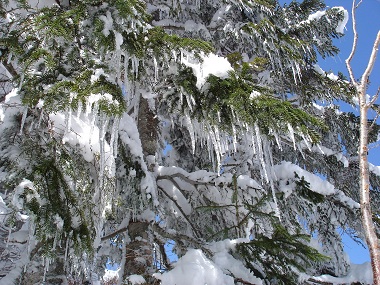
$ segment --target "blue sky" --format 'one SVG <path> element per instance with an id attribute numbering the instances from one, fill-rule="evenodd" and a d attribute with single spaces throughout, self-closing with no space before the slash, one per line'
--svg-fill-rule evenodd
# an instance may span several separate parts
<path id="1" fill-rule="evenodd" d="M 376 35 L 380 28 L 380 22 L 379 18 L 380 12 L 380 0 L 364 0 L 357 10 L 356 16 L 357 20 L 358 42 L 357 50 L 352 62 L 355 77 L 360 78 L 366 68 Z M 335 41 L 336 46 L 340 49 L 340 53 L 334 57 L 319 61 L 319 65 L 326 71 L 332 71 L 336 74 L 340 71 L 348 77 L 348 73 L 346 68 L 345 61 L 348 57 L 352 48 L 353 37 L 351 15 L 352 0 L 325 0 L 326 5 L 330 7 L 338 6 L 342 6 L 350 13 L 350 19 L 346 27 L 345 36 Z M 362 263 L 369 260 L 368 250 L 364 249 L 361 245 L 357 245 L 353 240 L 346 236 L 343 236 L 344 247 L 353 263 Z M 379 55 L 370 79 L 371 83 L 368 90 L 368 95 L 374 95 L 380 85 L 380 55 Z M 370 149 L 369 156 L 370 162 L 376 165 L 380 165 L 380 147 Z M 358 114 L 353 107 L 344 107 L 347 111 L 351 111 Z M 292 2 L 289 0 L 279 0 L 281 4 Z"/>

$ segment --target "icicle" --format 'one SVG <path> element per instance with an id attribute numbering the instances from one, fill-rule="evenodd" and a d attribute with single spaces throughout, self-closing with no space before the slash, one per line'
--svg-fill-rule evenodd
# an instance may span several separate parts
<path id="1" fill-rule="evenodd" d="M 266 165 L 270 164 L 269 165 L 270 169 L 270 179 L 269 179 L 271 190 L 272 198 L 274 203 L 275 209 L 275 214 L 279 219 L 281 222 L 281 215 L 280 210 L 278 205 L 278 201 L 276 196 L 275 189 L 273 181 L 277 181 L 277 178 L 275 173 L 273 169 L 273 159 L 272 152 L 270 148 L 270 146 L 266 138 L 265 137 L 262 141 L 263 145 L 263 150 L 265 150 L 265 158 L 269 159 L 269 161 L 266 161 Z"/>
<path id="2" fill-rule="evenodd" d="M 21 125 L 19 133 L 21 135 L 23 131 L 24 125 L 26 120 L 28 109 L 28 107 L 25 107 L 22 118 L 21 123 Z"/>
<path id="3" fill-rule="evenodd" d="M 123 84 L 125 87 L 128 86 L 128 76 L 129 60 L 129 54 L 126 52 L 124 55 L 124 80 Z"/>
<path id="4" fill-rule="evenodd" d="M 292 126 L 288 123 L 287 126 L 288 126 L 289 134 L 293 143 L 294 150 L 296 150 L 296 144 L 294 134 L 294 130 Z"/>
<path id="5" fill-rule="evenodd" d="M 306 138 L 304 134 L 302 132 L 300 133 L 303 139 L 303 140 L 307 147 L 310 152 L 311 150 L 311 146 L 308 138 Z"/>
<path id="6" fill-rule="evenodd" d="M 277 132 L 274 131 L 273 134 L 275 138 L 277 146 L 278 146 L 281 151 L 282 151 L 282 147 L 280 139 L 277 133 Z"/>
<path id="7" fill-rule="evenodd" d="M 179 99 L 179 105 L 180 107 L 183 106 L 183 94 L 182 90 L 183 92 L 182 87 L 181 85 L 181 92 L 179 93 L 180 99 L 179 97 L 180 101 Z"/>
<path id="8" fill-rule="evenodd" d="M 233 137 L 232 135 L 233 146 L 234 152 L 237 152 L 237 146 L 236 148 L 237 144 L 236 131 L 235 125 L 233 123 L 232 125 L 232 129 Z"/>
<path id="9" fill-rule="evenodd" d="M 270 182 L 271 192 L 275 208 L 274 211 L 275 209 L 275 214 L 279 219 L 281 223 L 281 215 L 280 210 L 278 204 L 277 197 L 276 197 L 274 185 L 272 180 L 270 180 Z"/>
<path id="10" fill-rule="evenodd" d="M 55 236 L 53 242 L 52 250 L 54 251 L 56 248 L 58 236 L 58 231 L 56 231 Z"/>
<path id="11" fill-rule="evenodd" d="M 133 64 L 135 76 L 136 80 L 138 77 L 139 61 L 137 57 L 134 56 L 133 58 L 134 64 Z"/>
<path id="12" fill-rule="evenodd" d="M 258 126 L 256 122 L 255 125 L 255 129 L 256 139 L 258 151 L 258 155 L 262 168 L 264 175 L 264 177 L 268 184 L 269 180 L 268 175 L 266 167 L 266 164 L 264 159 L 264 155 L 262 147 L 262 143 L 260 131 Z"/>
<path id="13" fill-rule="evenodd" d="M 192 154 L 196 153 L 195 152 L 195 145 L 196 145 L 194 129 L 190 116 L 186 113 L 185 114 L 185 122 L 190 135 L 192 148 Z"/>
<path id="14" fill-rule="evenodd" d="M 65 117 L 65 134 L 69 133 L 71 129 L 72 110 L 71 106 L 69 106 L 66 108 Z"/>
<path id="15" fill-rule="evenodd" d="M 118 130 L 120 119 L 117 117 L 115 117 L 113 122 L 111 134 L 110 145 L 111 151 L 110 149 L 111 156 L 112 154 L 115 158 L 117 155 L 117 149 L 115 152 L 115 146 L 117 146 L 118 134 Z"/>
<path id="16" fill-rule="evenodd" d="M 219 131 L 217 126 L 214 126 L 214 130 L 213 131 L 210 127 L 210 135 L 214 148 L 214 150 L 216 154 L 217 167 L 216 170 L 218 173 L 219 174 L 221 167 L 221 162 L 222 152 L 221 148 L 220 141 Z"/>
<path id="17" fill-rule="evenodd" d="M 79 120 L 82 110 L 82 101 L 80 100 L 78 100 L 77 115 L 76 115 Z"/>
<path id="18" fill-rule="evenodd" d="M 154 81 L 157 82 L 158 74 L 158 70 L 157 61 L 155 57 L 153 57 L 154 69 Z"/>
<path id="19" fill-rule="evenodd" d="M 99 106 L 97 100 L 94 104 L 94 106 L 92 112 L 92 117 L 91 122 L 90 126 L 91 124 L 90 134 L 93 134 L 96 123 L 96 118 L 97 120 L 98 114 L 97 116 Z M 92 137 L 90 135 L 90 139 L 89 143 L 90 145 L 92 141 Z"/>
<path id="20" fill-rule="evenodd" d="M 206 141 L 208 152 L 209 158 L 213 167 L 214 171 L 215 171 L 215 165 L 214 150 L 213 144 L 211 138 L 211 134 L 210 136 L 211 131 L 209 125 L 207 124 L 206 132 L 208 135 L 206 139 Z"/>
<path id="21" fill-rule="evenodd" d="M 299 145 L 301 144 L 297 144 L 298 149 L 302 156 L 304 160 L 305 158 L 306 160 L 306 158 L 303 151 L 301 146 Z"/>
<path id="22" fill-rule="evenodd" d="M 44 110 L 42 107 L 41 110 L 38 122 L 37 127 L 39 130 L 43 116 Z"/>
<path id="23" fill-rule="evenodd" d="M 293 63 L 291 66 L 293 75 L 294 82 L 297 86 L 297 82 L 296 73 Z"/>
<path id="24" fill-rule="evenodd" d="M 101 189 L 103 185 L 104 172 L 105 168 L 105 136 L 106 130 L 108 123 L 108 119 L 104 113 L 101 117 L 101 123 L 99 135 L 100 153 L 100 157 L 99 176 L 99 185 Z"/>
<path id="25" fill-rule="evenodd" d="M 112 161 L 111 160 L 109 171 L 109 175 L 112 176 L 112 168 L 114 163 L 115 157 L 117 157 L 118 136 L 118 132 L 119 122 L 120 121 L 118 117 L 116 117 L 113 122 L 111 134 L 110 144 L 110 153 Z"/>
<path id="26" fill-rule="evenodd" d="M 187 103 L 189 107 L 191 113 L 193 110 L 193 105 L 192 107 L 194 100 L 193 102 L 194 98 L 193 97 L 186 92 L 185 91 L 185 95 Z"/>

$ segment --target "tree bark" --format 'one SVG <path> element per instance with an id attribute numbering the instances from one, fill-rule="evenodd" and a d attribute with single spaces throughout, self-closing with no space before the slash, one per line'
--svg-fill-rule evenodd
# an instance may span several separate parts
<path id="1" fill-rule="evenodd" d="M 360 183 L 360 195 L 361 217 L 367 245 L 369 249 L 373 274 L 373 285 L 380 285 L 380 247 L 379 240 L 377 236 L 373 220 L 370 198 L 370 185 L 369 174 L 368 151 L 368 135 L 369 131 L 368 120 L 368 111 L 378 98 L 380 93 L 378 93 L 367 103 L 367 87 L 370 75 L 373 69 L 376 59 L 380 42 L 380 30 L 378 33 L 366 68 L 359 82 L 356 80 L 354 74 L 351 63 L 357 49 L 358 35 L 356 24 L 356 10 L 363 1 L 359 1 L 356 5 L 357 0 L 352 0 L 352 20 L 354 39 L 352 49 L 350 54 L 346 61 L 346 64 L 352 84 L 355 86 L 359 98 L 360 118 L 360 130 L 359 155 L 359 167 L 360 175 L 359 179 Z"/>
<path id="2" fill-rule="evenodd" d="M 370 201 L 370 185 L 369 174 L 368 151 L 368 106 L 366 102 L 366 90 L 361 89 L 359 94 L 360 98 L 360 135 L 359 156 L 360 178 L 360 197 L 361 213 L 364 231 L 365 231 L 366 242 L 368 246 L 370 254 L 373 273 L 373 281 L 375 285 L 380 285 L 380 250 L 379 241 L 377 237 L 372 217 L 372 213 Z"/>
<path id="3" fill-rule="evenodd" d="M 128 233 L 131 240 L 126 246 L 126 258 L 123 275 L 123 281 L 129 276 L 134 274 L 143 276 L 147 283 L 145 284 L 152 284 L 152 269 L 154 264 L 153 255 L 153 241 L 149 232 L 150 227 L 148 222 L 141 220 L 132 221 L 131 220 L 128 227 Z M 155 157 L 157 149 L 158 133 L 158 120 L 154 110 L 149 106 L 149 101 L 141 96 L 139 101 L 138 120 L 137 124 L 145 161 L 146 161 L 149 171 L 153 170 L 155 163 Z M 142 192 L 141 195 L 145 195 Z"/>

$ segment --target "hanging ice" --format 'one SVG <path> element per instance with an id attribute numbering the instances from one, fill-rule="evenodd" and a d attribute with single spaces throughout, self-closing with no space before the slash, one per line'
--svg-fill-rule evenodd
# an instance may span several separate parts
<path id="1" fill-rule="evenodd" d="M 22 134 L 26 119 L 28 110 L 28 107 L 25 107 L 22 118 L 21 123 L 20 130 L 19 134 L 21 135 Z"/>
<path id="2" fill-rule="evenodd" d="M 258 126 L 256 122 L 255 125 L 255 130 L 257 147 L 258 151 L 258 155 L 262 168 L 263 174 L 264 172 L 264 177 L 267 183 L 269 182 L 269 179 L 266 167 L 266 164 L 264 159 L 264 155 L 262 147 L 262 141 L 260 131 Z"/>
<path id="3" fill-rule="evenodd" d="M 296 150 L 296 143 L 294 134 L 294 130 L 292 126 L 289 123 L 287 124 L 290 137 L 293 143 L 294 150 Z"/>

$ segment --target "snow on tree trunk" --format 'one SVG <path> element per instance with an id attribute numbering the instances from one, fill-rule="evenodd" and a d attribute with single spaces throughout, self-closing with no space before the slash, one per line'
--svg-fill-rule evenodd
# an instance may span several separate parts
<path id="1" fill-rule="evenodd" d="M 149 223 L 141 220 L 131 220 L 128 226 L 128 233 L 131 240 L 126 246 L 126 254 L 123 277 L 123 281 L 132 275 L 139 275 L 144 276 L 145 280 L 149 280 L 152 274 L 151 270 L 153 265 L 153 249 L 151 237 L 149 230 Z M 158 132 L 158 119 L 149 101 L 145 98 L 141 96 L 139 102 L 138 111 L 137 126 L 144 156 L 147 162 L 148 170 L 152 171 L 155 163 L 155 157 L 157 148 Z M 141 196 L 146 194 L 142 191 Z"/>

